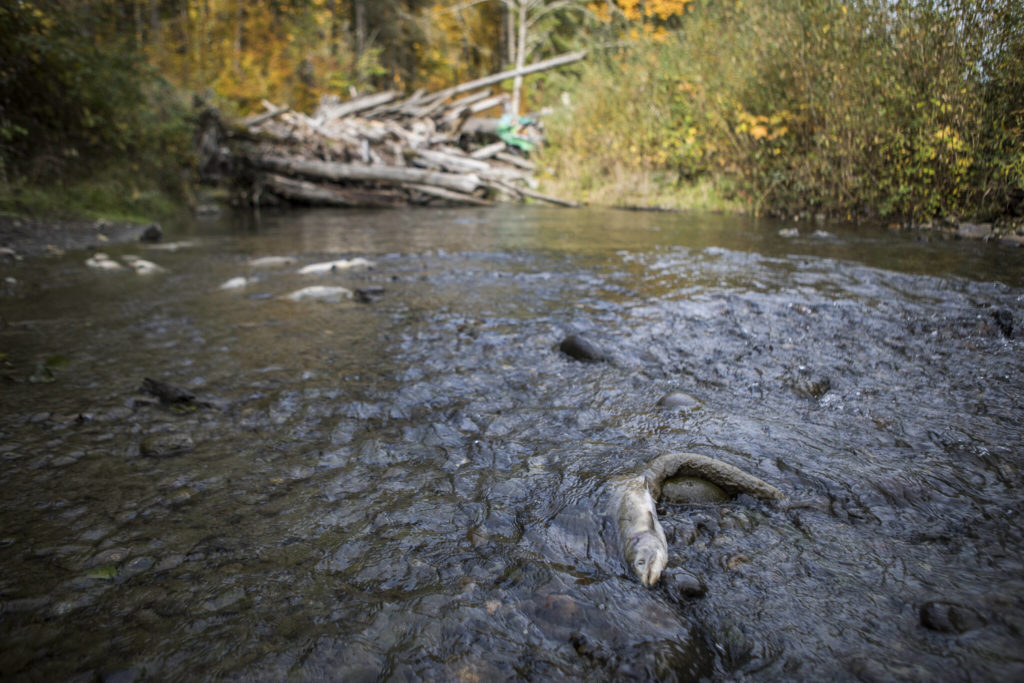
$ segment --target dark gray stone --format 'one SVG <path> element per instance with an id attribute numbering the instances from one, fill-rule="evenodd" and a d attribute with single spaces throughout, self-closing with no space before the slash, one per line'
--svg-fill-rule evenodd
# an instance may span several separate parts
<path id="1" fill-rule="evenodd" d="M 928 629 L 943 633 L 962 633 L 979 628 L 985 625 L 985 620 L 973 609 L 952 603 L 939 601 L 930 601 L 920 607 L 920 620 L 922 625 Z"/>
<path id="2" fill-rule="evenodd" d="M 89 567 L 95 567 L 107 565 L 119 565 L 129 557 L 131 552 L 129 548 L 118 547 L 105 550 L 99 553 L 90 560 L 88 564 Z"/>
<path id="3" fill-rule="evenodd" d="M 142 385 L 142 389 L 160 400 L 160 402 L 168 404 L 185 403 L 192 403 L 196 397 L 194 393 L 182 388 L 149 378 L 144 378 Z"/>
<path id="4" fill-rule="evenodd" d="M 991 312 L 991 316 L 995 322 L 1003 336 L 1007 338 L 1013 338 L 1014 320 L 1013 315 L 1009 310 L 1003 309 L 999 309 Z"/>
<path id="5" fill-rule="evenodd" d="M 663 575 L 662 579 L 668 592 L 675 600 L 680 601 L 686 598 L 696 598 L 704 596 L 707 590 L 705 585 L 697 576 L 683 569 L 671 569 Z"/>
<path id="6" fill-rule="evenodd" d="M 833 388 L 831 381 L 828 377 L 819 376 L 803 377 L 797 377 L 793 382 L 792 387 L 797 394 L 803 397 L 818 400 Z"/>
<path id="7" fill-rule="evenodd" d="M 107 671 L 101 672 L 98 679 L 103 683 L 133 683 L 140 679 L 140 671 L 133 669 L 121 669 L 123 670 Z"/>
<path id="8" fill-rule="evenodd" d="M 135 575 L 147 571 L 152 568 L 154 564 L 154 560 L 150 557 L 142 556 L 144 557 L 133 558 L 124 566 L 123 575 Z"/>
<path id="9" fill-rule="evenodd" d="M 140 235 L 139 240 L 144 243 L 158 243 L 162 241 L 163 235 L 162 228 L 159 223 L 152 223 L 143 230 Z"/>
<path id="10" fill-rule="evenodd" d="M 560 351 L 573 358 L 585 362 L 598 362 L 605 361 L 607 358 L 604 352 L 598 345 L 581 335 L 573 334 L 562 340 L 559 346 Z"/>
<path id="11" fill-rule="evenodd" d="M 166 433 L 150 436 L 143 440 L 140 446 L 140 452 L 143 456 L 155 458 L 164 458 L 178 456 L 194 449 L 195 445 L 191 437 L 183 433 Z"/>
<path id="12" fill-rule="evenodd" d="M 381 299 L 385 295 L 385 290 L 383 287 L 375 286 L 366 286 L 368 287 L 356 288 L 354 291 L 354 297 L 357 302 L 364 303 L 373 303 Z"/>

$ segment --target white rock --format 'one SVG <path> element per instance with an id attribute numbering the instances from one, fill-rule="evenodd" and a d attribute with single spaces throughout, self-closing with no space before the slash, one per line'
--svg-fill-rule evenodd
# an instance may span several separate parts
<path id="1" fill-rule="evenodd" d="M 315 300 L 330 301 L 336 301 L 342 299 L 350 299 L 354 296 L 352 291 L 343 287 L 315 286 L 311 286 L 292 292 L 283 298 L 293 301 Z"/>
<path id="2" fill-rule="evenodd" d="M 374 263 L 361 257 L 357 257 L 349 260 L 343 259 L 334 261 L 311 264 L 300 269 L 298 272 L 303 275 L 314 274 L 319 274 L 360 267 L 372 267 Z"/>
<path id="3" fill-rule="evenodd" d="M 265 256 L 248 260 L 248 265 L 255 268 L 268 267 L 278 267 L 292 264 L 296 262 L 296 259 L 292 257 L 282 256 Z"/>

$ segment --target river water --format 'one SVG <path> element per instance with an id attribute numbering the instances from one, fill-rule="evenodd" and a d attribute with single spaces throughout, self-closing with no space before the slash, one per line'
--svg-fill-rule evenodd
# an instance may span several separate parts
<path id="1" fill-rule="evenodd" d="M 315 211 L 217 219 L 181 227 L 166 238 L 193 242 L 176 252 L 112 246 L 111 256 L 139 253 L 169 270 L 150 276 L 86 269 L 83 252 L 0 267 L 6 289 L 0 297 L 0 643 L 0 678 L 19 680 L 584 680 L 1020 680 L 1024 675 L 1024 254 L 990 244 L 934 241 L 874 228 L 828 228 L 828 233 L 780 237 L 781 224 L 734 218 L 504 207 L 495 210 Z M 767 504 L 743 496 L 720 505 L 665 505 L 659 513 L 670 540 L 670 572 L 650 590 L 625 572 L 604 507 L 611 478 L 641 471 L 646 461 L 673 450 L 703 453 L 741 467 L 783 490 L 785 501 Z M 310 284 L 384 289 L 373 301 L 287 301 L 280 296 Z M 194 391 L 200 406 L 162 406 L 138 389 L 146 376 Z M 557 350 L 569 333 L 582 334 L 608 351 L 606 363 L 581 363 Z M 375 267 L 308 277 L 296 272 L 304 264 L 356 255 L 375 261 Z M 185 452 L 142 455 L 141 445 L 160 435 L 193 441 Z M 293 255 L 294 266 L 251 269 L 250 257 Z M 703 597 L 676 589 L 678 569 L 704 583 Z M 239 275 L 256 279 L 243 289 L 221 291 L 220 284 Z M 671 409 L 657 405 L 671 391 L 684 394 Z"/>

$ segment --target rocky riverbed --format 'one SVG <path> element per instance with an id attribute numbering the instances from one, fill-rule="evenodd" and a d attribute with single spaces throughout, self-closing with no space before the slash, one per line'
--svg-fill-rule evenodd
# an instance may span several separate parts
<path id="1" fill-rule="evenodd" d="M 21 284 L 0 294 L 0 523 L 0 674 L 11 679 L 374 678 L 421 679 L 1012 680 L 1024 675 L 1024 570 L 1022 429 L 1024 253 L 976 241 L 922 241 L 904 233 L 834 228 L 824 235 L 779 236 L 782 224 L 739 219 L 531 209 L 266 214 L 249 222 L 229 218 L 189 226 L 189 247 L 149 254 L 162 270 L 148 275 L 86 267 L 87 250 L 0 265 L 0 274 Z M 783 491 L 781 503 L 740 497 L 689 505 L 666 502 L 658 512 L 669 542 L 669 567 L 655 589 L 643 588 L 622 564 L 604 509 L 610 481 L 640 472 L 655 456 L 679 450 L 707 454 L 756 475 Z M 372 297 L 292 301 L 285 296 L 312 285 L 375 293 Z M 306 267 L 358 258 L 373 266 L 302 273 Z M 120 264 L 137 246 L 107 244 L 103 251 Z"/>

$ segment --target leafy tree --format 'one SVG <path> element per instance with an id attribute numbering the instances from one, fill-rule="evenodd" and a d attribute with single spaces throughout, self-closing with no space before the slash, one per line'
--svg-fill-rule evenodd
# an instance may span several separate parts
<path id="1" fill-rule="evenodd" d="M 520 69 L 538 56 L 544 48 L 554 44 L 560 28 L 580 25 L 586 12 L 586 3 L 579 0 L 499 0 L 505 7 L 509 17 L 508 23 L 512 46 L 510 50 L 515 68 Z M 520 112 L 522 99 L 523 77 L 518 75 L 514 78 L 511 110 L 516 113 Z"/>
<path id="2" fill-rule="evenodd" d="M 84 6 L 52 0 L 30 2 L 18 1 L 0 6 L 0 144 L 6 166 L 41 181 L 60 174 L 71 166 L 80 167 L 87 162 L 122 153 L 139 144 L 144 133 L 139 114 L 147 100 L 147 89 L 158 87 L 157 80 L 133 50 L 130 42 L 110 44 L 99 41 L 101 17 Z"/>

